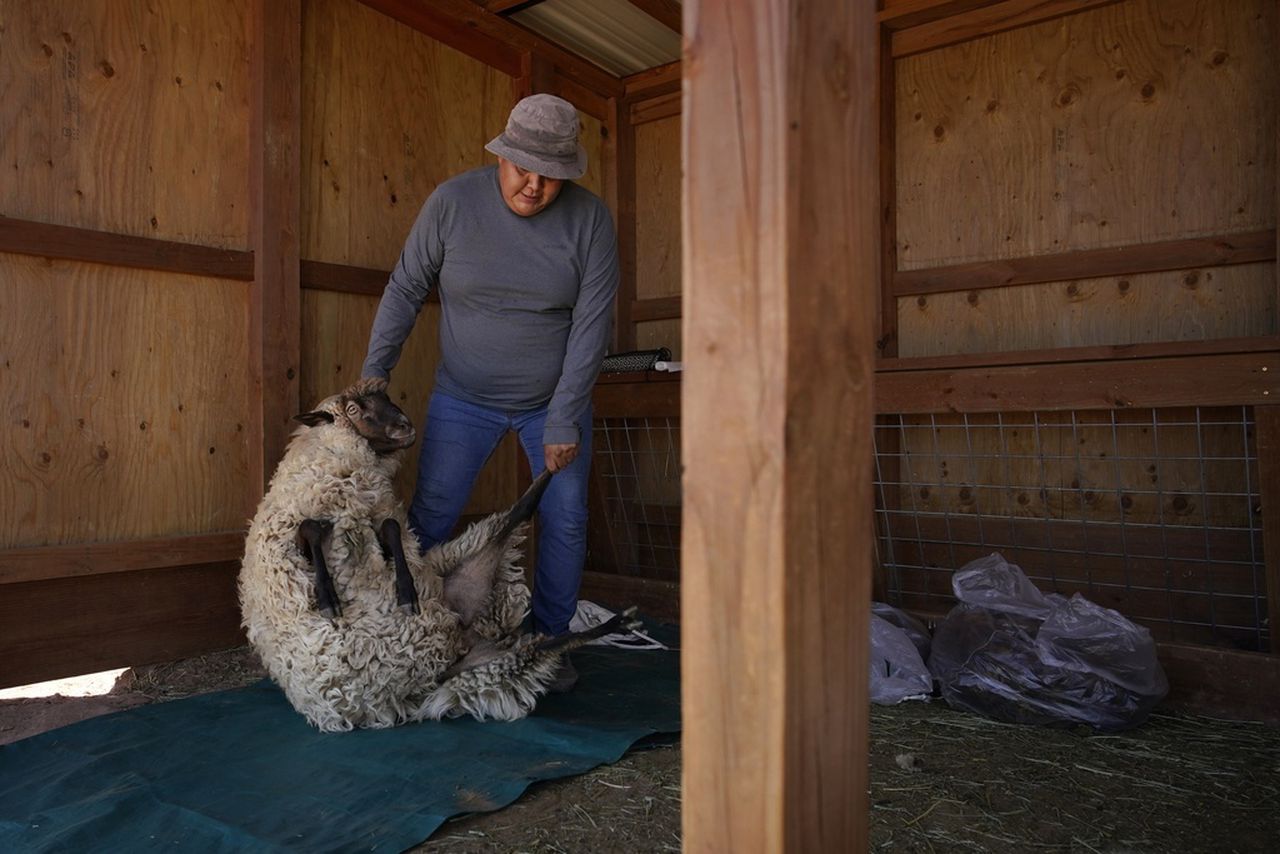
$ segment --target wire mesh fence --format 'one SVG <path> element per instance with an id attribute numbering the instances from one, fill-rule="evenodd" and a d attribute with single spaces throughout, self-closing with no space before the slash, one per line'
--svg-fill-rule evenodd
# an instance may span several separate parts
<path id="1" fill-rule="evenodd" d="M 1256 441 L 1251 408 L 1233 407 L 879 417 L 875 430 L 876 550 L 884 597 L 894 604 L 927 612 L 945 611 L 952 603 L 951 574 L 970 560 L 997 551 L 1019 566 L 1046 592 L 1082 594 L 1147 626 L 1160 639 L 1262 650 L 1269 646 Z M 627 575 L 679 581 L 680 507 L 680 418 L 598 418 L 595 425 L 594 494 L 596 518 L 591 539 L 592 566 Z"/>
<path id="2" fill-rule="evenodd" d="M 924 610 L 941 610 L 951 604 L 951 572 L 969 561 L 996 550 L 1018 565 L 1046 592 L 1079 593 L 1148 626 L 1161 639 L 1266 649 L 1268 641 L 1257 456 L 1251 410 L 1247 407 L 958 415 L 886 416 L 876 424 L 877 552 L 890 602 Z"/>
<path id="3" fill-rule="evenodd" d="M 588 544 L 595 564 L 607 566 L 617 573 L 667 581 L 679 580 L 679 556 L 681 503 L 679 418 L 600 418 L 595 421 L 593 471 L 598 506 L 602 509 L 608 526 Z"/>

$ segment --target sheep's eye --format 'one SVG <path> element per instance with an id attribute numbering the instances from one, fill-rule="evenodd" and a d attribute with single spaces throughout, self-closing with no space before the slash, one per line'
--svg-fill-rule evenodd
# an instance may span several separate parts
<path id="1" fill-rule="evenodd" d="M 356 417 L 360 415 L 362 411 L 358 403 L 354 401 L 349 401 L 346 405 L 346 414 L 351 417 Z"/>

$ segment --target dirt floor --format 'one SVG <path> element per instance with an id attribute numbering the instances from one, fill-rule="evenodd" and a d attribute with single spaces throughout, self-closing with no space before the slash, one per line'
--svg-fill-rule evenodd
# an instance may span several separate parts
<path id="1" fill-rule="evenodd" d="M 871 785 L 871 848 L 902 852 L 985 851 L 998 852 L 1271 852 L 1280 838 L 1280 729 L 1162 712 L 1137 731 L 1120 735 L 1096 735 L 1084 729 L 1054 730 L 1002 724 L 932 703 L 909 703 L 894 708 L 872 708 Z M 680 850 L 680 748 L 670 742 L 633 751 L 617 763 L 574 778 L 535 785 L 513 805 L 499 811 L 450 820 L 414 852 L 658 852 Z M 0 699 L 0 744 L 97 714 L 255 682 L 264 675 L 252 652 L 242 649 L 126 672 L 107 696 Z"/>

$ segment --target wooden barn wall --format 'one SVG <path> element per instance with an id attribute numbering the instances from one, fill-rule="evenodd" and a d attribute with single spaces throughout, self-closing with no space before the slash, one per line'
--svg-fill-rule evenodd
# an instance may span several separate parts
<path id="1" fill-rule="evenodd" d="M 227 545 L 245 525 L 249 475 L 248 297 L 246 281 L 5 253 L 0 256 L 0 388 L 11 412 L 0 439 L 0 599 L 4 602 L 0 684 L 91 666 L 127 653 L 170 654 L 235 643 L 234 570 Z M 212 4 L 115 0 L 92 3 L 62 2 L 7 4 L 0 13 L 0 216 L 23 221 L 116 234 L 241 251 L 249 249 L 250 73 L 247 0 Z M 217 548 L 185 556 L 187 567 L 168 567 L 153 549 L 190 536 Z M 204 601 L 202 623 L 179 626 L 192 601 Z M 112 631 L 111 621 L 133 621 L 136 631 Z"/>
<path id="2" fill-rule="evenodd" d="M 896 213 L 896 258 L 902 272 L 1276 229 L 1277 5 L 1271 0 L 1130 0 L 897 59 L 894 66 Z M 1249 565 L 1264 560 L 1250 532 L 1261 528 L 1260 510 L 1242 494 L 1260 475 L 1242 470 L 1241 458 L 1257 453 L 1241 407 L 1223 410 L 1166 410 L 906 416 L 899 431 L 882 431 L 886 452 L 901 452 L 900 487 L 886 487 L 886 503 L 905 512 L 892 529 L 897 563 L 950 569 L 992 549 L 954 545 L 992 537 L 1049 547 L 1009 555 L 1061 591 L 1079 590 L 1179 640 L 1224 643 L 1228 634 L 1209 625 L 1246 626 L 1232 642 L 1255 644 L 1265 613 L 1255 597 L 1265 595 Z M 1261 262 L 907 296 L 897 299 L 898 356 L 932 356 L 1269 336 L 1278 333 L 1276 262 Z M 949 579 L 935 572 L 904 569 L 896 580 L 909 605 L 948 594 Z M 1118 528 L 1164 524 L 1195 528 L 1191 537 Z M 1163 620 L 1204 624 L 1171 635 Z M 1190 426 L 1200 420 L 1223 423 L 1197 434 Z"/>
<path id="3" fill-rule="evenodd" d="M 636 297 L 641 301 L 681 296 L 682 291 L 681 202 L 681 118 L 679 114 L 635 125 Z M 681 358 L 681 322 L 678 317 L 639 321 L 636 327 L 636 346 L 640 349 L 669 348 L 676 360 Z"/>
<path id="4" fill-rule="evenodd" d="M 512 78 L 353 0 L 308 0 L 303 16 L 302 123 L 302 257 L 306 260 L 391 271 L 423 203 L 438 184 L 456 174 L 495 161 L 482 146 L 503 129 L 513 98 Z M 306 407 L 359 378 L 378 296 L 303 289 L 301 399 Z M 392 375 L 392 395 L 421 430 L 438 360 L 439 304 L 427 303 Z M 468 513 L 481 513 L 498 508 L 515 494 L 516 460 L 510 440 L 481 475 Z M 396 485 L 406 501 L 412 493 L 418 450 L 417 444 L 406 456 Z"/>
<path id="5" fill-rule="evenodd" d="M 1268 0 L 1128 0 L 1124 2 L 900 59 L 896 63 L 897 258 L 901 270 L 1271 229 L 1276 226 L 1276 4 Z M 900 357 L 1269 334 L 1276 333 L 1276 264 L 1260 264 L 898 299 Z"/>
<path id="6" fill-rule="evenodd" d="M 243 282 L 4 254 L 0 259 L 0 301 L 4 305 L 3 388 L 17 430 L 5 430 L 0 445 L 4 513 L 0 513 L 0 547 L 93 542 L 226 529 L 244 525 L 246 380 L 229 367 L 246 362 L 246 287 Z M 29 4 L 4 14 L 0 40 L 0 158 L 7 178 L 0 182 L 0 215 L 19 219 L 234 249 L 247 247 L 248 91 L 245 4 L 135 3 L 115 0 L 92 4 L 68 2 Z"/>

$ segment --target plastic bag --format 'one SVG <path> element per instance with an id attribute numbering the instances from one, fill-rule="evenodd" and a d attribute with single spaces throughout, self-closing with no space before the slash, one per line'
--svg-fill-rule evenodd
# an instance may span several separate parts
<path id="1" fill-rule="evenodd" d="M 904 611 L 886 603 L 873 601 L 871 606 L 873 614 L 882 618 L 903 630 L 916 647 L 922 660 L 927 661 L 929 656 L 931 641 L 929 630 L 921 621 Z"/>
<path id="2" fill-rule="evenodd" d="M 1169 689 L 1150 633 L 1113 610 L 1104 608 L 1077 594 L 1070 598 L 1042 594 L 1019 569 L 996 553 L 966 565 L 953 577 L 953 589 L 960 602 L 936 629 L 929 666 L 949 705 L 1010 722 L 1041 724 L 1087 724 L 1101 731 L 1117 731 L 1140 725 Z"/>
<path id="3" fill-rule="evenodd" d="M 931 695 L 933 680 L 915 641 L 903 627 L 881 616 L 877 606 L 881 603 L 873 603 L 873 613 L 871 618 L 870 699 L 874 704 L 891 705 L 910 699 L 921 699 Z M 914 623 L 924 635 L 924 641 L 928 643 L 927 630 L 910 616 L 893 609 L 896 613 L 890 615 Z"/>

